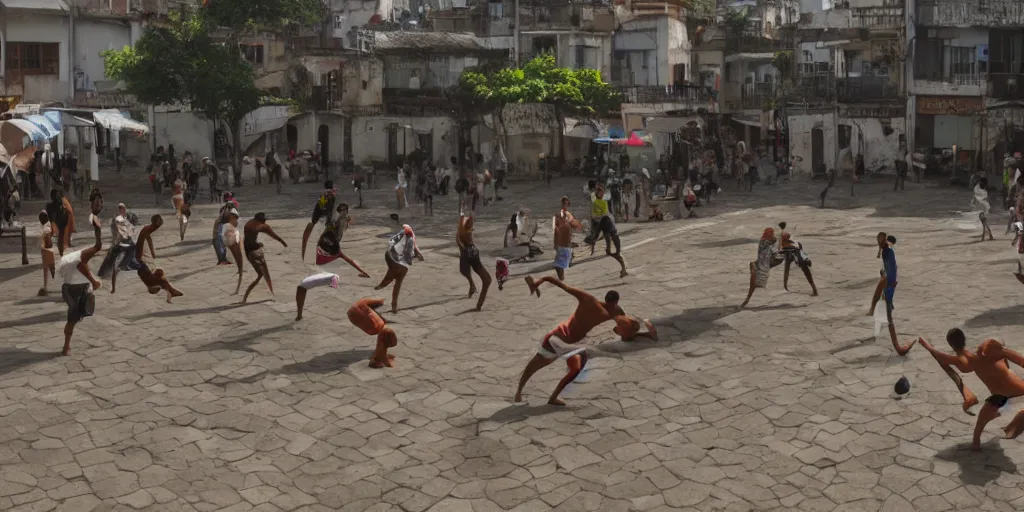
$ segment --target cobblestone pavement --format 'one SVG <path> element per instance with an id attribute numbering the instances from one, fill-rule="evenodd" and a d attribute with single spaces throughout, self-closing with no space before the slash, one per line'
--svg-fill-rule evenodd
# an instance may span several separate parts
<path id="1" fill-rule="evenodd" d="M 539 372 L 525 390 L 529 405 L 510 404 L 519 373 L 545 332 L 572 313 L 574 301 L 553 287 L 532 298 L 518 278 L 491 292 L 483 312 L 474 313 L 456 264 L 454 197 L 440 198 L 435 218 L 410 215 L 427 260 L 412 267 L 397 314 L 385 314 L 398 333 L 396 369 L 372 370 L 365 363 L 374 342 L 348 323 L 344 312 L 355 299 L 371 295 L 382 271 L 388 192 L 371 190 L 365 197 L 375 208 L 354 211 L 357 224 L 345 237 L 345 248 L 375 279 L 358 279 L 350 268 L 328 266 L 342 275 L 342 287 L 311 291 L 304 322 L 294 323 L 294 286 L 314 268 L 299 261 L 299 240 L 317 185 L 290 186 L 278 197 L 270 187 L 238 189 L 244 217 L 262 209 L 290 245 L 265 244 L 278 296 L 258 287 L 249 306 L 237 305 L 232 268 L 215 267 L 208 239 L 213 206 L 200 206 L 184 243 L 167 226 L 156 236 L 158 262 L 186 295 L 171 305 L 147 293 L 134 276 L 124 274 L 117 295 L 99 290 L 96 315 L 78 325 L 70 357 L 57 357 L 65 311 L 57 293 L 37 299 L 40 269 L 34 250 L 31 266 L 21 267 L 11 238 L 0 244 L 0 509 L 86 512 L 94 510 L 425 511 L 824 510 L 1021 510 L 1024 506 L 1024 446 L 995 436 L 1008 417 L 992 422 L 981 455 L 966 451 L 974 419 L 960 411 L 956 390 L 922 349 L 899 359 L 885 339 L 872 340 L 872 319 L 864 316 L 879 267 L 872 238 L 879 229 L 895 234 L 901 271 L 895 318 L 903 342 L 921 334 L 940 347 L 947 328 L 963 325 L 973 345 L 991 336 L 1018 346 L 1024 331 L 1024 289 L 1014 278 L 1008 237 L 977 244 L 976 219 L 967 214 L 968 191 L 913 184 L 897 195 L 882 182 L 862 186 L 854 198 L 840 186 L 824 211 L 812 206 L 821 183 L 810 182 L 740 194 L 728 189 L 698 220 L 619 225 L 631 276 L 619 280 L 613 260 L 582 257 L 569 272 L 569 282 L 599 294 L 617 288 L 627 310 L 655 319 L 663 341 L 622 344 L 605 324 L 591 333 L 592 379 L 567 393 L 565 409 L 543 405 L 563 369 L 555 365 Z M 777 270 L 744 312 L 736 311 L 748 284 L 747 268 L 762 229 L 784 219 L 810 252 L 821 297 L 813 297 L 798 271 L 786 293 Z M 505 201 L 481 214 L 476 237 L 490 269 L 507 218 L 521 201 L 545 217 L 566 189 L 584 215 L 579 181 L 562 179 L 551 188 L 513 184 Z M 132 187 L 106 192 L 108 206 L 126 201 L 145 218 L 154 200 Z M 914 389 L 898 401 L 891 388 L 904 374 Z M 514 274 L 544 269 L 544 262 L 512 266 Z M 966 382 L 983 398 L 986 389 L 971 375 Z M 1005 217 L 994 214 L 997 235 Z M 171 213 L 166 196 L 159 211 Z"/>

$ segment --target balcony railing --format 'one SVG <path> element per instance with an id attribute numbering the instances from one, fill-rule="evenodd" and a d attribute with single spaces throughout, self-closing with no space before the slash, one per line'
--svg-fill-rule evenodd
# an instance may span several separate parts
<path id="1" fill-rule="evenodd" d="M 900 99 L 899 87 L 890 81 L 889 77 L 866 77 L 837 79 L 837 100 L 841 103 L 854 103 L 888 101 L 894 101 Z"/>
<path id="2" fill-rule="evenodd" d="M 788 40 L 776 39 L 772 39 L 761 37 L 742 36 L 738 37 L 730 37 L 725 40 L 725 50 L 729 53 L 767 53 L 792 49 L 792 43 Z"/>
<path id="3" fill-rule="evenodd" d="M 788 102 L 792 103 L 810 105 L 808 106 L 830 104 L 836 102 L 836 91 L 837 79 L 833 73 L 822 73 L 821 74 L 803 75 L 797 77 L 794 89 L 790 91 L 786 98 Z"/>
<path id="4" fill-rule="evenodd" d="M 894 29 L 901 28 L 905 25 L 903 4 L 895 6 L 882 6 L 855 8 L 851 9 L 851 22 L 852 28 L 883 29 Z"/>
<path id="5" fill-rule="evenodd" d="M 917 21 L 920 25 L 938 27 L 974 27 L 978 26 L 993 28 L 1024 27 L 1024 3 L 1019 0 L 921 0 L 917 7 Z"/>
<path id="6" fill-rule="evenodd" d="M 773 82 L 758 82 L 756 83 L 743 84 L 741 91 L 741 108 L 746 109 L 764 109 L 768 104 L 776 99 L 777 88 L 777 84 Z"/>
<path id="7" fill-rule="evenodd" d="M 986 81 L 986 75 L 978 73 L 931 73 L 919 72 L 915 74 L 915 79 L 923 81 L 944 82 L 957 87 L 974 86 L 976 87 L 985 85 Z"/>
<path id="8" fill-rule="evenodd" d="M 987 96 L 994 99 L 1007 100 L 1024 100 L 1024 74 L 988 74 L 988 89 Z"/>
<path id="9" fill-rule="evenodd" d="M 668 103 L 683 103 L 706 104 L 709 100 L 710 95 L 707 88 L 695 85 L 679 85 L 677 86 L 630 86 L 620 87 L 623 97 L 621 102 L 633 104 Z"/>

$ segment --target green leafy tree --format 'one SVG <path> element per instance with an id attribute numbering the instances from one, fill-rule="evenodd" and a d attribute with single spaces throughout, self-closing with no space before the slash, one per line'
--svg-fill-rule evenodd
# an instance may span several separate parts
<path id="1" fill-rule="evenodd" d="M 504 68 L 488 75 L 463 73 L 463 83 L 472 88 L 473 96 L 483 105 L 497 111 L 500 124 L 504 127 L 504 120 L 501 115 L 502 109 L 506 104 L 527 103 L 549 104 L 553 107 L 559 127 L 559 155 L 564 156 L 564 139 L 565 117 L 572 116 L 591 118 L 602 116 L 619 107 L 621 103 L 621 95 L 602 79 L 599 70 L 583 69 L 574 70 L 557 66 L 554 54 L 547 53 L 538 56 L 523 64 L 521 68 Z"/>
<path id="2" fill-rule="evenodd" d="M 149 27 L 134 45 L 103 52 L 106 76 L 123 81 L 129 93 L 145 103 L 157 105 L 186 104 L 202 116 L 231 127 L 233 142 L 233 162 L 237 170 L 241 164 L 241 121 L 244 116 L 267 101 L 269 96 L 255 86 L 253 70 L 236 49 L 238 36 L 249 31 L 285 26 L 290 23 L 307 23 L 322 15 L 322 4 L 317 0 L 207 0 L 201 8 L 171 15 L 167 23 Z M 225 39 L 212 37 L 215 30 Z"/>

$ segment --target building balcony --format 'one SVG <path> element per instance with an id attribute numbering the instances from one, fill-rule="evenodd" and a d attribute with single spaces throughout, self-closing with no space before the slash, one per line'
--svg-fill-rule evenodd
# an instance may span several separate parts
<path id="1" fill-rule="evenodd" d="M 932 96 L 981 96 L 986 93 L 987 83 L 986 75 L 977 73 L 957 73 L 945 75 L 920 73 L 915 73 L 914 91 L 915 95 Z"/>
<path id="2" fill-rule="evenodd" d="M 989 74 L 987 96 L 993 99 L 1004 100 L 1024 100 L 1024 74 Z"/>
<path id="3" fill-rule="evenodd" d="M 894 102 L 900 99 L 901 95 L 897 84 L 891 82 L 889 77 L 883 76 L 879 77 L 861 77 L 837 79 L 836 84 L 836 98 L 839 103 L 890 102 Z"/>
<path id="4" fill-rule="evenodd" d="M 934 27 L 978 27 L 1001 28 L 1024 27 L 1024 3 L 1019 0 L 920 0 L 917 9 L 917 21 L 919 25 Z"/>
<path id="5" fill-rule="evenodd" d="M 724 49 L 726 53 L 773 53 L 778 51 L 791 50 L 794 45 L 788 40 L 774 39 L 752 36 L 742 36 L 738 37 L 731 37 L 724 40 Z M 701 50 L 714 48 L 700 47 Z"/>
<path id="6" fill-rule="evenodd" d="M 904 2 L 886 2 L 894 4 L 880 6 L 853 8 L 851 10 L 851 28 L 857 28 L 873 30 L 898 30 L 904 28 L 905 24 L 904 15 Z"/>
<path id="7" fill-rule="evenodd" d="M 773 82 L 758 82 L 745 84 L 741 88 L 740 103 L 740 107 L 745 110 L 758 109 L 765 110 L 777 97 L 777 84 Z"/>
<path id="8" fill-rule="evenodd" d="M 836 102 L 837 92 L 837 78 L 832 72 L 798 76 L 795 82 L 793 90 L 788 93 L 786 98 L 789 103 L 810 106 L 819 106 L 830 105 Z"/>
<path id="9" fill-rule="evenodd" d="M 611 32 L 615 30 L 615 16 L 610 6 L 603 5 L 599 2 L 586 2 L 574 3 L 556 0 L 544 0 L 529 3 L 521 3 L 519 20 L 522 31 L 578 31 Z"/>
<path id="10" fill-rule="evenodd" d="M 619 88 L 622 94 L 622 102 L 632 104 L 675 103 L 707 104 L 710 95 L 706 88 L 695 85 L 661 86 L 656 85 L 652 86 L 624 86 Z"/>

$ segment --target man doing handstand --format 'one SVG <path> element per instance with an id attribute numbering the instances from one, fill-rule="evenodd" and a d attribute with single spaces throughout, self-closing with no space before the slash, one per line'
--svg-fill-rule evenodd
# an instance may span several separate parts
<path id="1" fill-rule="evenodd" d="M 521 402 L 523 388 L 535 372 L 547 366 L 560 357 L 567 362 L 568 371 L 555 388 L 548 401 L 552 405 L 566 405 L 558 397 L 565 387 L 576 379 L 585 367 L 588 359 L 585 348 L 574 348 L 573 345 L 582 341 L 593 328 L 602 323 L 624 313 L 618 306 L 619 294 L 613 290 L 607 292 L 604 303 L 586 292 L 569 286 L 552 276 L 546 276 L 535 281 L 530 275 L 526 279 L 531 294 L 540 295 L 539 286 L 546 282 L 558 287 L 576 298 L 578 302 L 577 308 L 570 317 L 545 335 L 535 355 L 528 363 L 524 370 L 514 398 L 514 402 Z"/>
<path id="2" fill-rule="evenodd" d="M 388 355 L 388 349 L 397 346 L 397 337 L 395 333 L 377 313 L 375 309 L 384 306 L 384 299 L 365 298 L 360 300 L 348 310 L 347 315 L 351 323 L 362 330 L 367 334 L 377 336 L 376 348 L 368 365 L 373 368 L 393 367 L 394 356 Z"/>

